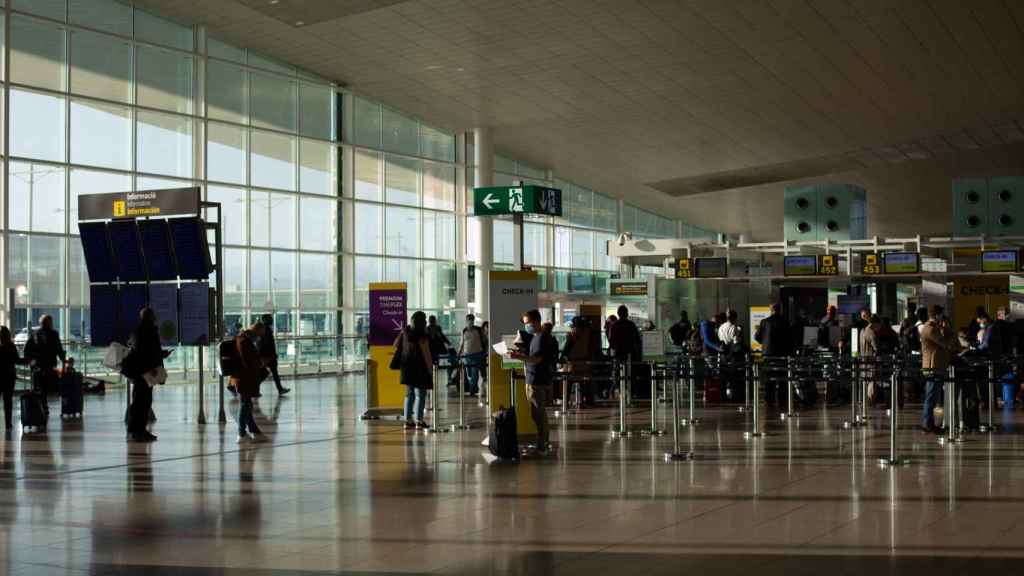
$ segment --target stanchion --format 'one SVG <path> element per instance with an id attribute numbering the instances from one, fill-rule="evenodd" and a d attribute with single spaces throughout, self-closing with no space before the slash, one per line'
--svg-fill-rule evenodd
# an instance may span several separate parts
<path id="1" fill-rule="evenodd" d="M 696 400 L 695 395 L 696 379 L 695 360 L 691 355 L 688 360 L 688 417 L 678 423 L 683 426 L 696 425 L 700 424 L 701 420 L 695 416 L 695 408 Z"/>
<path id="2" fill-rule="evenodd" d="M 958 413 L 955 376 L 956 378 L 955 367 L 949 366 L 947 372 L 947 382 L 945 388 L 945 404 L 943 414 L 943 418 L 946 429 L 946 436 L 939 436 L 938 441 L 939 445 L 952 445 L 962 441 L 959 431 Z"/>
<path id="3" fill-rule="evenodd" d="M 857 410 L 858 398 L 861 394 L 860 391 L 862 383 L 862 375 L 859 360 L 855 358 L 851 360 L 851 387 L 850 392 L 851 412 L 850 419 L 844 422 L 844 428 L 848 429 L 866 425 L 866 422 L 862 420 Z"/>
<path id="4" fill-rule="evenodd" d="M 439 370 L 439 363 L 435 363 L 433 369 L 433 378 L 431 394 L 431 423 L 426 432 L 433 433 L 446 432 L 449 430 L 439 427 L 439 416 L 440 396 L 438 383 L 440 379 L 438 374 Z"/>
<path id="5" fill-rule="evenodd" d="M 466 374 L 466 369 L 464 361 L 459 361 L 457 368 L 459 375 L 457 379 L 459 384 L 458 393 L 459 402 L 458 411 L 458 422 L 451 425 L 450 430 L 453 432 L 467 430 L 471 428 L 465 421 L 465 396 Z"/>
<path id="6" fill-rule="evenodd" d="M 627 387 L 628 375 L 624 366 L 616 362 L 613 372 L 619 383 L 619 418 L 618 429 L 612 431 L 611 436 L 617 438 L 625 438 L 631 435 L 628 429 L 627 422 Z"/>
<path id="7" fill-rule="evenodd" d="M 988 392 L 987 423 L 979 426 L 979 432 L 984 433 L 993 433 L 998 431 L 994 421 L 995 388 L 997 380 L 996 374 L 995 359 L 990 359 L 988 363 Z"/>
<path id="8" fill-rule="evenodd" d="M 198 399 L 199 409 L 196 421 L 200 424 L 206 424 L 205 401 L 205 380 L 204 365 L 205 347 L 201 346 L 198 349 Z M 186 361 L 188 357 L 186 354 Z"/>
<path id="9" fill-rule="evenodd" d="M 909 464 L 909 460 L 899 458 L 897 450 L 898 419 L 899 405 L 899 371 L 894 365 L 890 386 L 890 431 L 889 454 L 888 458 L 880 458 L 878 463 L 882 466 L 899 466 Z"/>
<path id="10" fill-rule="evenodd" d="M 681 450 L 679 425 L 679 408 L 678 403 L 681 366 L 681 360 L 680 364 L 677 368 L 671 382 L 672 388 L 671 403 L 672 401 L 673 443 L 673 451 L 664 454 L 665 461 L 670 462 L 691 460 L 693 456 L 692 452 L 684 452 Z"/>
<path id="11" fill-rule="evenodd" d="M 799 415 L 795 412 L 794 401 L 794 392 L 795 388 L 793 380 L 794 371 L 793 368 L 795 358 L 791 356 L 786 358 L 786 376 L 787 398 L 787 410 L 779 416 L 782 421 Z"/>
<path id="12" fill-rule="evenodd" d="M 748 439 L 762 437 L 766 434 L 760 431 L 760 396 L 759 391 L 760 387 L 759 374 L 759 365 L 755 363 L 751 367 L 752 375 L 752 417 L 751 430 L 744 433 L 744 437 Z"/>
<path id="13" fill-rule="evenodd" d="M 750 406 L 751 382 L 751 358 L 749 353 L 744 355 L 743 375 L 744 373 L 744 404 L 737 407 L 737 412 L 744 413 L 748 411 Z"/>
<path id="14" fill-rule="evenodd" d="M 650 413 L 651 419 L 650 428 L 641 432 L 650 436 L 661 436 L 665 434 L 664 430 L 658 428 L 657 415 L 658 398 L 657 396 L 658 388 L 657 384 L 658 380 L 658 371 L 654 361 L 650 361 L 651 386 L 651 409 Z"/>
<path id="15" fill-rule="evenodd" d="M 554 417 L 559 418 L 565 416 L 568 412 L 568 386 L 570 373 L 561 373 L 562 388 L 561 403 L 558 410 L 557 408 L 554 412 Z"/>

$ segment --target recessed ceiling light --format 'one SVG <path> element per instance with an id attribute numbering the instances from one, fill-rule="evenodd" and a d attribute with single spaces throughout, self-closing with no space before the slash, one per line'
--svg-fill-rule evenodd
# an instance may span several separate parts
<path id="1" fill-rule="evenodd" d="M 279 0 L 270 0 L 269 4 L 271 5 L 275 5 L 279 3 L 281 1 Z"/>
<path id="2" fill-rule="evenodd" d="M 297 26 L 302 26 L 304 25 L 304 21 L 303 21 L 299 20 L 301 21 L 296 21 L 295 24 Z"/>

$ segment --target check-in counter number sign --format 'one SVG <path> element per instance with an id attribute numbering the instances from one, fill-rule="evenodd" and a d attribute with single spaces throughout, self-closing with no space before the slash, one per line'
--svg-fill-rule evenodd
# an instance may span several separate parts
<path id="1" fill-rule="evenodd" d="M 838 267 L 834 255 L 820 255 L 818 262 L 818 275 L 831 276 L 838 275 Z"/>
<path id="2" fill-rule="evenodd" d="M 878 254 L 866 254 L 864 256 L 862 270 L 863 274 L 868 275 L 877 275 L 882 273 L 880 262 Z"/>
<path id="3" fill-rule="evenodd" d="M 688 258 L 681 258 L 677 260 L 676 275 L 677 278 L 693 278 L 692 260 Z"/>

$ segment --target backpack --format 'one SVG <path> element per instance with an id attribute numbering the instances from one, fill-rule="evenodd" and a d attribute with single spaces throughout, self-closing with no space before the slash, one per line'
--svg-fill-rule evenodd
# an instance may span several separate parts
<path id="1" fill-rule="evenodd" d="M 693 329 L 692 328 L 689 338 L 688 346 L 690 354 L 694 355 L 699 354 L 703 351 L 703 339 L 699 326 Z"/>
<path id="2" fill-rule="evenodd" d="M 680 321 L 670 327 L 669 332 L 670 337 L 674 345 L 681 346 L 685 343 L 689 334 L 687 334 L 687 330 Z"/>
<path id="3" fill-rule="evenodd" d="M 915 324 L 912 323 L 901 328 L 900 339 L 900 343 L 904 350 L 909 352 L 912 351 L 920 352 L 921 350 L 920 332 Z"/>
<path id="4" fill-rule="evenodd" d="M 519 456 L 516 413 L 514 408 L 507 409 L 501 408 L 494 414 L 492 427 L 488 439 L 488 448 L 492 454 L 500 459 L 509 460 L 517 460 Z"/>
<path id="5" fill-rule="evenodd" d="M 234 339 L 229 339 L 221 342 L 218 347 L 219 359 L 219 367 L 221 375 L 227 377 L 237 377 L 241 374 L 242 366 L 241 356 Z"/>

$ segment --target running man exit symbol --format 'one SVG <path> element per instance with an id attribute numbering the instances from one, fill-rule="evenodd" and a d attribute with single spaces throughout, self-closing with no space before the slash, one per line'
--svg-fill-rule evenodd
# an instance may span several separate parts
<path id="1" fill-rule="evenodd" d="M 509 193 L 509 212 L 523 212 L 524 210 L 523 192 L 522 188 L 510 188 Z"/>

